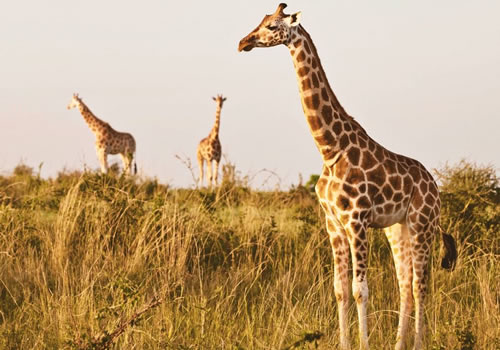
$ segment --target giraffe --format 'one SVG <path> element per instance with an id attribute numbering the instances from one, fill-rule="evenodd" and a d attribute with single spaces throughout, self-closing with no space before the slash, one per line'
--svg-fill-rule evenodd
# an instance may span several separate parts
<path id="1" fill-rule="evenodd" d="M 199 183 L 200 187 L 203 187 L 204 169 L 204 162 L 207 161 L 208 182 L 210 186 L 217 185 L 218 177 L 218 169 L 221 156 L 221 146 L 219 138 L 220 116 L 222 107 L 227 98 L 220 95 L 216 95 L 218 96 L 213 98 L 217 105 L 216 110 L 215 123 L 209 135 L 200 141 L 197 150 L 197 158 L 200 172 Z M 212 169 L 212 160 L 214 164 Z"/>
<path id="2" fill-rule="evenodd" d="M 136 144 L 132 135 L 128 133 L 119 132 L 113 129 L 108 123 L 101 120 L 94 115 L 83 101 L 77 94 L 73 94 L 72 98 L 67 108 L 68 109 L 78 107 L 84 119 L 91 130 L 95 134 L 96 140 L 95 147 L 100 163 L 102 173 L 107 173 L 108 169 L 107 156 L 109 154 L 120 154 L 122 159 L 125 173 L 132 174 L 131 164 L 135 154 L 136 148 Z M 134 173 L 137 173 L 137 167 L 134 161 Z"/>
<path id="3" fill-rule="evenodd" d="M 421 163 L 408 157 L 391 152 L 372 139 L 358 122 L 345 111 L 331 89 L 311 37 L 300 23 L 301 13 L 286 14 L 282 11 L 288 5 L 281 3 L 272 15 L 266 15 L 257 27 L 239 42 L 238 51 L 249 51 L 256 47 L 270 47 L 282 44 L 288 47 L 293 61 L 304 113 L 312 135 L 323 160 L 323 169 L 315 190 L 324 213 L 334 260 L 334 291 L 338 307 L 340 342 L 340 349 L 351 349 L 348 322 L 349 282 L 349 254 L 352 262 L 352 292 L 357 308 L 359 328 L 360 349 L 368 349 L 367 308 L 368 293 L 367 272 L 368 241 L 367 232 L 368 227 L 383 228 L 390 244 L 397 275 L 400 298 L 400 310 L 395 349 L 403 349 L 407 344 L 407 330 L 413 304 L 415 308 L 415 326 L 414 349 L 422 349 L 424 321 L 424 299 L 427 287 L 428 265 L 433 237 L 441 231 L 446 253 L 442 261 L 442 268 L 452 269 L 457 257 L 455 242 L 451 235 L 444 233 L 439 225 L 440 203 L 438 188 L 432 176 Z"/>

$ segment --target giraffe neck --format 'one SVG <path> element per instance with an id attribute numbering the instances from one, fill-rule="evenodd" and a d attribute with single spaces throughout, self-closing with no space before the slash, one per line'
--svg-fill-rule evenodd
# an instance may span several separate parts
<path id="1" fill-rule="evenodd" d="M 316 49 L 310 36 L 301 25 L 293 28 L 288 46 L 292 57 L 295 69 L 304 113 L 310 128 L 311 133 L 326 165 L 335 163 L 344 149 L 339 137 L 345 131 L 357 131 L 367 134 L 364 130 L 353 118 L 348 115 L 340 104 L 329 84 Z"/>
<path id="2" fill-rule="evenodd" d="M 222 108 L 220 104 L 217 104 L 215 119 L 215 122 L 213 127 L 210 133 L 209 138 L 214 139 L 218 138 L 219 132 L 220 122 L 221 108 Z"/>
<path id="3" fill-rule="evenodd" d="M 107 126 L 107 123 L 101 120 L 95 116 L 85 104 L 83 101 L 79 101 L 78 107 L 80 111 L 80 112 L 90 129 L 95 133 L 100 129 Z"/>

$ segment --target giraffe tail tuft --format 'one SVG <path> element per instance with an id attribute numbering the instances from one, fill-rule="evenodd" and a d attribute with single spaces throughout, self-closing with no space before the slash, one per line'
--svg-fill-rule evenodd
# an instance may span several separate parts
<path id="1" fill-rule="evenodd" d="M 454 269 L 458 255 L 457 252 L 455 239 L 449 234 L 442 232 L 442 237 L 445 250 L 445 254 L 441 262 L 441 267 L 448 270 L 452 271 Z"/>

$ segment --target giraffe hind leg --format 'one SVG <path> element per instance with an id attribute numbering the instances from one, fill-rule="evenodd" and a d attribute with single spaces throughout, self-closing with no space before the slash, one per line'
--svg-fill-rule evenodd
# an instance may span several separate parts
<path id="1" fill-rule="evenodd" d="M 131 165 L 132 165 L 133 156 L 131 153 L 127 153 L 125 154 L 120 154 L 122 159 L 124 169 L 122 173 L 132 175 L 132 169 Z"/>
<path id="2" fill-rule="evenodd" d="M 202 186 L 203 188 L 204 167 L 204 160 L 199 151 L 197 154 L 198 165 L 199 169 L 199 178 L 198 180 L 200 189 Z"/>
<path id="3" fill-rule="evenodd" d="M 410 206 L 408 218 L 408 227 L 410 239 L 412 257 L 413 279 L 412 283 L 413 295 L 415 306 L 415 333 L 414 350 L 422 350 L 423 344 L 424 324 L 425 320 L 424 315 L 424 303 L 427 290 L 428 274 L 428 265 L 430 254 L 430 247 L 434 236 L 437 231 L 437 217 L 428 217 L 416 209 Z"/>
<path id="4" fill-rule="evenodd" d="M 134 170 L 132 167 L 134 159 L 134 153 L 130 152 L 128 154 L 128 171 L 129 175 L 132 175 L 137 173 L 137 168 L 135 162 L 134 165 Z"/>
<path id="5" fill-rule="evenodd" d="M 398 281 L 400 297 L 400 301 L 399 318 L 395 349 L 398 350 L 406 349 L 408 326 L 412 310 L 413 299 L 412 296 L 412 278 L 413 274 L 411 247 L 410 237 L 406 225 L 396 224 L 384 229 L 387 238 L 390 244 L 396 271 Z"/>

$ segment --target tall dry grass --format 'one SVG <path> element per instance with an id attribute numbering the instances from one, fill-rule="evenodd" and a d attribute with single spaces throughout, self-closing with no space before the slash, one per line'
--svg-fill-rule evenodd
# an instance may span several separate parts
<path id="1" fill-rule="evenodd" d="M 172 189 L 153 180 L 141 180 L 87 173 L 62 173 L 54 179 L 42 180 L 28 168 L 19 168 L 10 176 L 0 178 L 0 348 L 5 349 L 213 349 L 236 349 L 337 348 L 338 332 L 331 253 L 320 210 L 312 193 L 300 186 L 287 192 L 261 192 L 252 190 L 233 179 L 226 180 L 217 191 Z M 488 213 L 476 220 L 453 207 L 463 196 L 448 198 L 449 192 L 444 195 L 444 222 L 458 240 L 460 256 L 455 271 L 450 273 L 439 268 L 439 244 L 435 244 L 426 314 L 427 321 L 426 344 L 428 349 L 498 349 L 500 345 L 499 231 L 497 226 L 500 214 L 498 197 L 493 197 L 481 211 Z M 369 309 L 370 343 L 374 349 L 390 349 L 395 341 L 399 304 L 396 278 L 388 245 L 382 232 L 370 231 Z M 352 338 L 356 341 L 357 332 L 355 305 L 350 308 Z M 443 189 L 448 190 L 455 179 L 442 176 Z M 445 169 L 444 174 L 453 175 L 454 169 Z"/>

